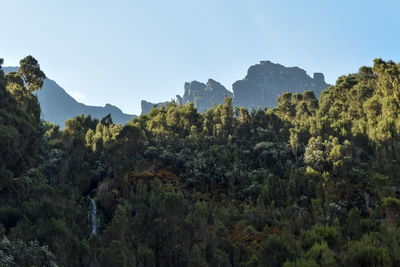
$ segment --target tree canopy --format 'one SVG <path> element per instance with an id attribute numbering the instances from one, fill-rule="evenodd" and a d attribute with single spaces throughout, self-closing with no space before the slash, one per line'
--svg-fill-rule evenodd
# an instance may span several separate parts
<path id="1" fill-rule="evenodd" d="M 230 98 L 200 114 L 193 104 L 182 105 L 172 102 L 134 119 L 124 126 L 113 123 L 111 116 L 98 120 L 82 115 L 66 121 L 64 131 L 55 125 L 39 120 L 40 109 L 32 93 L 39 88 L 44 77 L 35 58 L 29 57 L 21 61 L 20 72 L 5 74 L 0 70 L 0 232 L 3 236 L 0 251 L 8 256 L 11 267 L 31 250 L 37 261 L 25 261 L 26 265 L 61 266 L 400 266 L 400 186 L 399 181 L 400 139 L 400 63 L 376 59 L 372 67 L 361 67 L 357 73 L 339 77 L 336 83 L 322 92 L 319 100 L 311 90 L 300 93 L 285 93 L 278 97 L 276 108 L 250 110 L 234 106 Z M 91 232 L 93 221 L 97 222 L 99 231 Z"/>

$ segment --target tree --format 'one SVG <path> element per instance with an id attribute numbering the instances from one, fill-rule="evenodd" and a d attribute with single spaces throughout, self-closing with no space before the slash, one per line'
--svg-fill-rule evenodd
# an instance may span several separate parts
<path id="1" fill-rule="evenodd" d="M 1 172 L 11 172 L 16 176 L 18 176 L 31 167 L 36 160 L 36 155 L 39 145 L 39 121 L 40 109 L 35 98 L 29 94 L 25 94 L 23 85 L 21 80 L 16 73 L 10 74 L 4 77 L 2 70 L 0 68 L 0 160 L 1 164 L 0 168 L 5 170 Z M 18 96 L 14 95 L 8 89 L 11 87 L 18 89 Z"/>
<path id="2" fill-rule="evenodd" d="M 4 72 L 2 69 L 2 64 L 3 66 L 4 61 L 1 57 L 0 59 L 0 87 L 4 87 L 5 85 L 4 86 L 5 81 Z"/>
<path id="3" fill-rule="evenodd" d="M 43 82 L 46 77 L 44 73 L 41 70 L 37 60 L 33 57 L 32 56 L 28 56 L 26 57 L 20 61 L 20 67 L 18 73 L 24 82 L 29 92 L 31 93 L 39 89 L 43 86 Z"/>
<path id="4" fill-rule="evenodd" d="M 281 238 L 275 235 L 272 235 L 267 239 L 261 247 L 260 255 L 259 260 L 260 258 L 260 265 L 267 267 L 278 267 L 282 266 L 284 262 L 289 260 L 292 258 L 292 254 L 288 246 L 284 242 Z"/>
<path id="5" fill-rule="evenodd" d="M 396 198 L 392 197 L 387 197 L 383 199 L 383 205 L 386 211 L 386 215 L 389 221 L 398 226 L 400 225 L 400 200 Z"/>
<path id="6" fill-rule="evenodd" d="M 277 113 L 281 115 L 283 119 L 287 119 L 290 120 L 295 114 L 295 107 L 292 102 L 292 94 L 288 92 L 286 92 L 279 96 L 277 100 L 278 104 L 278 105 L 276 108 Z"/>
<path id="7" fill-rule="evenodd" d="M 337 263 L 338 261 L 334 252 L 331 250 L 326 242 L 321 242 L 323 243 L 317 243 L 312 246 L 307 252 L 305 257 L 314 261 L 320 265 L 318 266 L 333 267 L 339 266 Z"/>
<path id="8" fill-rule="evenodd" d="M 0 240 L 0 266 L 16 266 L 27 267 L 36 266 L 53 267 L 57 267 L 55 256 L 49 250 L 47 246 L 42 246 L 36 241 L 32 241 L 27 244 L 20 240 L 16 240 L 10 241 L 7 237 L 3 236 Z"/>
<path id="9" fill-rule="evenodd" d="M 334 245 L 338 242 L 339 234 L 335 228 L 334 227 L 317 224 L 310 229 L 302 233 L 302 243 L 303 248 L 307 249 L 311 248 L 314 244 L 325 242 L 330 246 Z"/>
<path id="10" fill-rule="evenodd" d="M 348 249 L 343 253 L 343 257 L 345 266 L 358 266 L 362 267 L 387 266 L 392 266 L 392 261 L 388 252 L 386 248 L 384 248 L 377 244 L 376 239 L 369 236 L 365 236 L 359 241 L 355 241 L 350 243 Z"/>
<path id="11" fill-rule="evenodd" d="M 304 154 L 304 160 L 306 164 L 315 170 L 321 172 L 325 170 L 326 170 L 327 164 L 327 153 L 325 143 L 322 138 L 319 136 L 316 138 L 312 137 L 309 141 Z"/>
<path id="12" fill-rule="evenodd" d="M 108 127 L 113 124 L 113 121 L 111 115 L 112 114 L 108 114 L 108 115 L 102 118 L 100 122 L 102 124 Z"/>

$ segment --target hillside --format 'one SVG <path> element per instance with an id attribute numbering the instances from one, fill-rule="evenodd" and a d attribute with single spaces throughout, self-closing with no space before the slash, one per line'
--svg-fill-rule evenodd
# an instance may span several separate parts
<path id="1" fill-rule="evenodd" d="M 81 114 L 92 116 L 94 118 L 101 119 L 109 114 L 111 114 L 113 121 L 116 123 L 126 124 L 130 120 L 136 116 L 123 113 L 119 108 L 110 104 L 106 104 L 104 107 L 98 106 L 90 106 L 78 102 L 72 97 L 60 86 L 54 81 L 48 78 L 45 78 L 43 88 L 36 93 L 40 104 L 42 113 L 41 117 L 46 121 L 52 122 L 64 127 L 64 122 L 69 119 Z M 18 70 L 18 68 L 12 67 L 6 67 L 4 69 L 5 73 Z"/>
<path id="2" fill-rule="evenodd" d="M 273 108 L 261 110 L 235 109 L 231 97 L 199 114 L 193 102 L 183 105 L 172 102 L 135 118 L 128 125 L 115 124 L 107 120 L 99 121 L 87 116 L 79 116 L 68 120 L 63 130 L 40 120 L 40 108 L 33 92 L 39 90 L 43 77 L 31 57 L 21 62 L 25 70 L 13 75 L 4 75 L 0 68 L 0 236 L 0 266 L 94 266 L 98 267 L 119 266 L 167 267 L 178 266 L 250 266 L 254 267 L 347 266 L 371 267 L 382 266 L 400 266 L 399 250 L 400 238 L 400 110 L 400 63 L 376 59 L 371 67 L 361 67 L 357 73 L 341 76 L 317 98 L 313 91 L 298 93 L 285 92 L 278 97 L 278 104 Z M 204 89 L 202 84 L 196 84 L 195 88 Z"/>

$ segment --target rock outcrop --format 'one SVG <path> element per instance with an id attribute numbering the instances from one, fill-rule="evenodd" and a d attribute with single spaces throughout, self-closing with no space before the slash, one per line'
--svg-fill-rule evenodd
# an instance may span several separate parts
<path id="1" fill-rule="evenodd" d="M 188 82 L 184 84 L 184 96 L 176 95 L 176 102 L 181 105 L 193 102 L 199 111 L 203 112 L 214 105 L 223 103 L 224 97 L 233 97 L 233 102 L 235 106 L 242 106 L 249 109 L 271 107 L 275 107 L 277 97 L 285 92 L 299 93 L 308 90 L 313 91 L 318 98 L 322 90 L 329 86 L 325 81 L 323 73 L 314 73 L 313 77 L 309 76 L 306 71 L 298 67 L 286 67 L 282 65 L 273 63 L 270 61 L 261 61 L 260 63 L 250 67 L 245 78 L 241 80 L 237 81 L 233 84 L 233 94 L 222 85 L 214 80 L 210 79 L 206 84 L 196 81 Z M 163 102 L 155 104 L 142 100 L 142 114 L 146 114 L 155 106 L 163 106 L 168 102 Z"/>
<path id="2" fill-rule="evenodd" d="M 276 98 L 284 92 L 301 92 L 305 90 L 312 90 L 318 98 L 320 92 L 328 86 L 322 73 L 314 73 L 313 78 L 307 75 L 306 71 L 298 67 L 286 67 L 282 65 L 273 63 L 269 61 L 261 61 L 260 64 L 254 65 L 249 68 L 246 77 L 242 80 L 237 81 L 233 84 L 234 100 L 234 106 L 243 106 L 250 109 L 255 108 L 259 108 L 272 107 L 276 105 Z"/>
<path id="3" fill-rule="evenodd" d="M 234 95 L 229 91 L 222 85 L 218 82 L 212 79 L 209 79 L 206 84 L 195 81 L 189 82 L 191 83 L 186 82 L 184 86 L 184 93 L 183 97 L 177 96 L 177 103 L 181 105 L 193 102 L 199 112 L 203 112 L 207 109 L 214 105 L 223 103 L 225 97 L 231 97 Z"/>
<path id="4" fill-rule="evenodd" d="M 231 97 L 233 96 L 232 92 L 228 91 L 225 87 L 218 82 L 212 79 L 209 79 L 206 84 L 197 81 L 187 82 L 184 85 L 184 92 L 183 96 L 177 95 L 176 98 L 176 104 L 181 105 L 187 104 L 193 102 L 199 112 L 203 112 L 214 105 L 223 103 L 225 97 Z M 166 105 L 167 102 L 161 102 L 156 104 L 143 100 L 141 102 L 142 114 L 146 114 L 150 112 L 152 108 L 156 106 L 159 107 Z"/>
<path id="5" fill-rule="evenodd" d="M 160 107 L 164 106 L 169 102 L 152 103 L 145 100 L 142 100 L 141 103 L 141 115 L 149 113 L 154 107 Z"/>

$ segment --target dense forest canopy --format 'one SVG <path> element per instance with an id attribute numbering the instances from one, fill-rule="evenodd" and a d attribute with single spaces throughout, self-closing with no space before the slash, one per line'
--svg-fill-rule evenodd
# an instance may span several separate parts
<path id="1" fill-rule="evenodd" d="M 64 131 L 55 125 L 40 121 L 40 107 L 32 92 L 39 89 L 45 76 L 34 57 L 27 57 L 21 61 L 19 71 L 5 75 L 0 69 L 0 266 L 316 266 L 400 266 L 400 167 L 400 64 L 376 59 L 372 67 L 361 67 L 357 73 L 339 77 L 335 85 L 324 90 L 318 100 L 312 91 L 282 94 L 277 100 L 278 104 L 275 108 L 251 110 L 233 107 L 231 97 L 200 114 L 192 104 L 182 105 L 171 103 L 132 120 L 125 126 L 113 123 L 111 115 L 100 120 L 79 116 L 66 121 Z"/>

